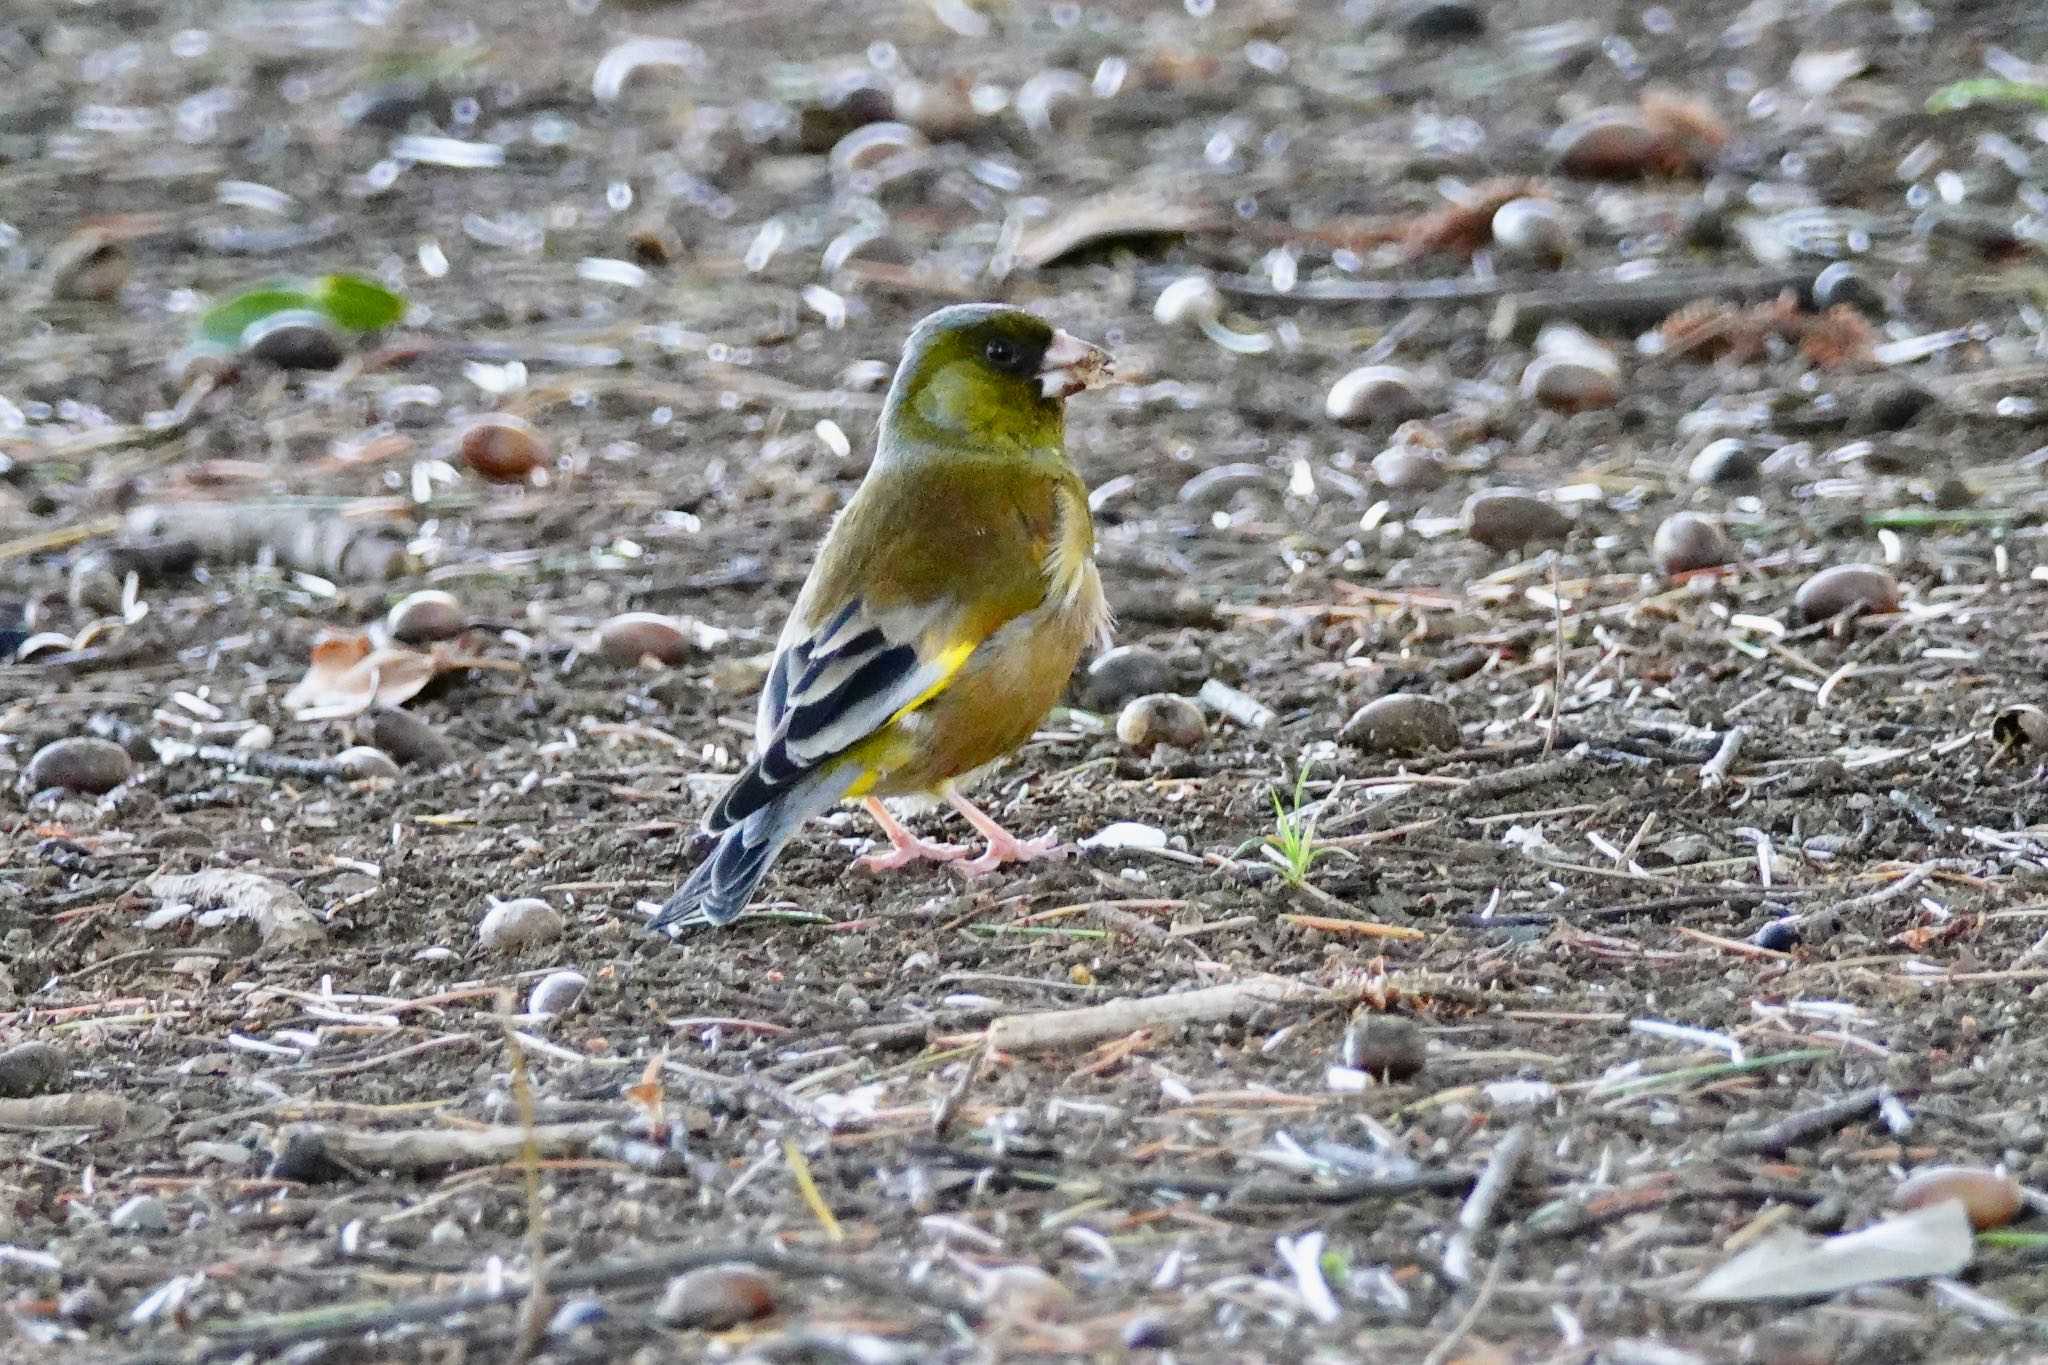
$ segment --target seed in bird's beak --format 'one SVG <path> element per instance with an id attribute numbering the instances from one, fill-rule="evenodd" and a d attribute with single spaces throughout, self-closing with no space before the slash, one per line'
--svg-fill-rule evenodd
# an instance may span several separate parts
<path id="1" fill-rule="evenodd" d="M 1062 331 L 1056 331 L 1043 355 L 1040 374 L 1043 395 L 1050 399 L 1063 399 L 1087 389 L 1099 387 L 1113 375 L 1113 358 L 1104 350 Z"/>

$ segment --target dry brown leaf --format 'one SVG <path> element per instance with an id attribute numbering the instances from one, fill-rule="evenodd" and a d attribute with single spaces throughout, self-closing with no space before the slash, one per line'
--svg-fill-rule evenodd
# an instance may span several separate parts
<path id="1" fill-rule="evenodd" d="M 326 634 L 314 643 L 308 672 L 284 699 L 284 706 L 301 720 L 345 718 L 361 714 L 376 705 L 399 706 L 420 692 L 440 671 L 461 664 L 399 645 L 372 646 L 368 637 L 362 633 Z"/>
<path id="2" fill-rule="evenodd" d="M 1200 207 L 1120 194 L 1110 194 L 1075 205 L 1025 233 L 1016 247 L 1016 262 L 1026 270 L 1049 266 L 1074 253 L 1115 243 L 1179 237 L 1215 224 L 1216 214 Z"/>

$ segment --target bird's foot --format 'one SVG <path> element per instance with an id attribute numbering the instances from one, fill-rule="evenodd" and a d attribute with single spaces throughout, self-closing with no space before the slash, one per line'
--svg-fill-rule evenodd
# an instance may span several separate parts
<path id="1" fill-rule="evenodd" d="M 865 804 L 890 841 L 890 849 L 856 858 L 856 865 L 868 871 L 883 871 L 899 868 L 914 862 L 954 863 L 967 857 L 971 850 L 966 847 L 922 839 L 903 826 L 878 799 L 869 798 Z"/>
<path id="2" fill-rule="evenodd" d="M 885 871 L 899 868 L 915 862 L 924 861 L 943 864 L 956 863 L 968 857 L 972 850 L 964 846 L 926 840 L 906 833 L 900 838 L 892 837 L 888 850 L 864 855 L 856 859 L 856 865 L 868 871 Z"/>
<path id="3" fill-rule="evenodd" d="M 997 827 L 989 835 L 988 848 L 980 856 L 953 865 L 970 878 L 987 874 L 1008 863 L 1077 857 L 1078 850 L 1072 845 L 1061 841 L 1055 829 L 1035 838 L 1020 840 Z"/>

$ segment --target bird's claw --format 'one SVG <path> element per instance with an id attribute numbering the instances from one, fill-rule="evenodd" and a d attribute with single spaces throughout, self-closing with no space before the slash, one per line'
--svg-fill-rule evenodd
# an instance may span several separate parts
<path id="1" fill-rule="evenodd" d="M 914 862 L 925 861 L 942 864 L 955 864 L 968 857 L 971 851 L 968 847 L 918 839 L 906 841 L 893 841 L 886 850 L 864 855 L 856 859 L 856 865 L 865 870 L 878 872 L 900 868 Z"/>
<path id="2" fill-rule="evenodd" d="M 1061 841 L 1056 830 L 1049 830 L 1043 835 L 1023 840 L 1004 834 L 999 837 L 991 837 L 987 850 L 979 856 L 953 865 L 969 878 L 979 877 L 995 870 L 1008 863 L 1070 858 L 1078 855 L 1078 850 L 1072 845 Z"/>

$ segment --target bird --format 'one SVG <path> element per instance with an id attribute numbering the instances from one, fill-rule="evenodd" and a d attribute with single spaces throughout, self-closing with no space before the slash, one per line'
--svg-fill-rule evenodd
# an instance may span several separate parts
<path id="1" fill-rule="evenodd" d="M 971 875 L 1064 852 L 1055 833 L 1019 840 L 961 792 L 974 776 L 1027 741 L 1061 693 L 1083 651 L 1107 643 L 1113 623 L 1096 566 L 1088 490 L 1065 448 L 1065 400 L 1110 380 L 1114 362 L 1108 353 L 1017 307 L 983 303 L 942 307 L 912 328 L 882 409 L 873 460 L 858 489 L 830 527 L 779 638 L 756 708 L 756 757 L 722 792 L 703 822 L 716 843 L 649 924 L 674 936 L 697 924 L 726 924 L 741 914 L 778 853 L 805 822 L 844 801 L 863 801 L 890 845 L 860 861 L 876 871 L 923 860 L 951 864 Z M 918 838 L 882 804 L 885 797 L 941 798 L 987 842 L 984 852 Z"/>

